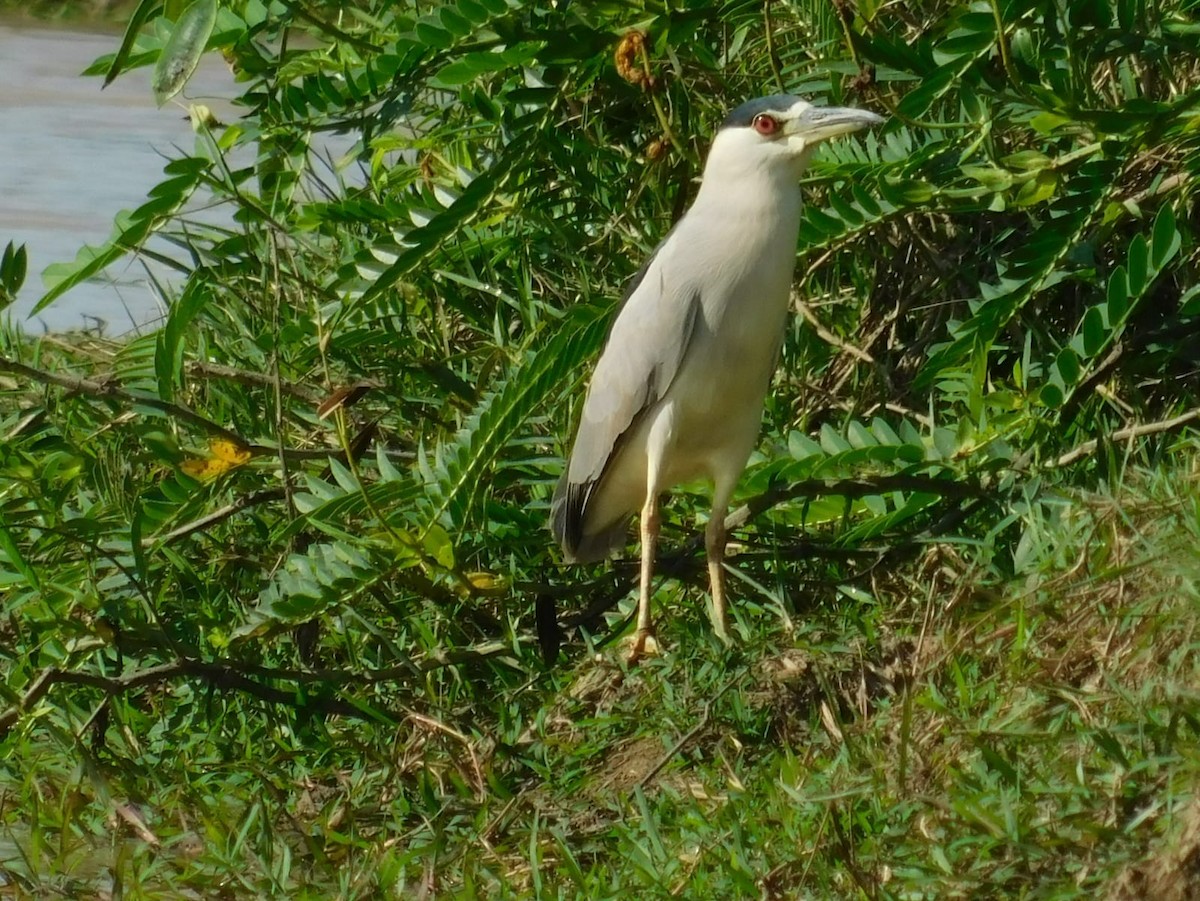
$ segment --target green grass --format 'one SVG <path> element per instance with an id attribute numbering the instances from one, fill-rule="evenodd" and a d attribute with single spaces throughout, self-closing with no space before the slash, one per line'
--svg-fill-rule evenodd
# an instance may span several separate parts
<path id="1" fill-rule="evenodd" d="M 667 581 L 658 596 L 664 654 L 628 670 L 614 646 L 539 672 L 524 654 L 508 687 L 490 687 L 467 670 L 446 672 L 437 694 L 458 700 L 441 710 L 415 710 L 397 729 L 334 717 L 296 731 L 266 707 L 250 711 L 217 693 L 186 709 L 196 721 L 163 719 L 153 694 L 123 700 L 122 730 L 106 730 L 80 710 L 79 759 L 64 758 L 29 715 L 4 767 L 2 873 L 32 894 L 87 896 L 118 882 L 127 897 L 173 897 L 188 888 L 203 896 L 371 897 L 377 892 L 461 897 L 1074 898 L 1143 888 L 1178 871 L 1161 862 L 1200 855 L 1196 832 L 1200 682 L 1197 660 L 1200 505 L 1195 448 L 1185 447 L 1156 470 L 1128 469 L 1110 489 L 1055 494 L 1032 501 L 1010 528 L 1021 530 L 1012 555 L 987 542 L 930 544 L 916 557 L 870 574 L 856 600 L 777 586 L 792 611 L 785 617 L 747 605 L 738 611 L 744 641 L 727 651 L 710 636 L 698 594 Z M 162 689 L 184 702 L 193 688 L 180 684 Z"/>

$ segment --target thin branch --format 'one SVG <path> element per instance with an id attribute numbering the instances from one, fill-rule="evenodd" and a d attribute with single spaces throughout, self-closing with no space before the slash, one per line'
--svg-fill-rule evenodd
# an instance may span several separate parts
<path id="1" fill-rule="evenodd" d="M 218 688 L 238 690 L 270 703 L 318 711 L 324 714 L 378 720 L 381 715 L 398 721 L 412 712 L 402 713 L 369 707 L 335 698 L 323 697 L 275 688 L 255 678 L 295 683 L 363 686 L 409 678 L 443 667 L 470 662 L 476 662 L 511 653 L 511 645 L 498 641 L 467 648 L 434 651 L 423 658 L 403 665 L 368 671 L 312 671 L 275 669 L 231 661 L 207 661 L 185 658 L 113 677 L 52 667 L 40 672 L 16 703 L 0 713 L 0 741 L 4 738 L 24 713 L 28 712 L 58 684 L 80 685 L 101 690 L 108 695 L 122 695 L 140 688 L 184 677 L 200 678 Z"/>
<path id="2" fill-rule="evenodd" d="M 233 502 L 215 510 L 164 535 L 144 537 L 141 542 L 143 547 L 165 545 L 199 531 L 202 531 L 225 520 L 246 509 L 284 498 L 283 488 L 273 488 L 239 497 Z"/>
<path id="3" fill-rule="evenodd" d="M 37 382 L 92 397 L 117 400 L 130 404 L 149 407 L 188 423 L 211 435 L 219 437 L 245 448 L 254 456 L 273 456 L 280 453 L 279 449 L 249 442 L 235 432 L 179 404 L 127 390 L 111 379 L 88 379 L 43 371 L 0 356 L 0 373 L 8 373 Z M 344 461 L 344 451 L 335 448 L 289 449 L 281 451 L 290 462 L 334 458 Z"/>
<path id="4" fill-rule="evenodd" d="M 779 93 L 787 93 L 787 87 L 783 78 L 781 62 L 774 41 L 774 27 L 771 15 L 770 6 L 772 0 L 764 0 L 763 7 L 764 28 L 768 61 Z"/>
<path id="5" fill-rule="evenodd" d="M 1140 438 L 1148 435 L 1171 431 L 1192 422 L 1200 421 L 1200 407 L 1173 418 L 1128 427 L 1114 431 L 1108 437 L 1108 441 L 1115 443 Z M 1092 439 L 1065 453 L 1049 464 L 1052 469 L 1069 465 L 1096 452 L 1100 446 L 1100 439 Z"/>
<path id="6" fill-rule="evenodd" d="M 825 328 L 807 304 L 799 297 L 798 293 L 793 293 L 792 300 L 792 306 L 798 311 L 814 330 L 821 339 L 827 343 L 863 362 L 874 365 L 876 362 L 873 356 L 859 348 L 844 341 Z"/>
<path id="7" fill-rule="evenodd" d="M 409 720 L 446 734 L 458 741 L 463 745 L 470 759 L 475 780 L 477 797 L 481 803 L 485 800 L 487 787 L 477 755 L 468 737 L 458 730 L 426 715 L 412 711 L 408 713 Z"/>
<path id="8" fill-rule="evenodd" d="M 22 714 L 38 703 L 56 684 L 82 685 L 98 689 L 109 695 L 120 695 L 148 685 L 154 685 L 184 676 L 199 677 L 219 688 L 240 690 L 263 701 L 299 708 L 316 710 L 322 713 L 376 720 L 381 714 L 399 720 L 399 715 L 386 711 L 374 710 L 333 698 L 324 698 L 307 695 L 301 701 L 295 692 L 284 691 L 255 681 L 223 664 L 181 658 L 173 662 L 135 671 L 122 676 L 108 677 L 99 674 L 50 668 L 41 672 L 17 703 L 0 713 L 0 741 L 4 738 Z"/>
<path id="9" fill-rule="evenodd" d="M 203 361 L 189 361 L 185 366 L 187 373 L 194 377 L 227 379 L 247 386 L 272 388 L 276 380 L 269 374 L 255 372 Z M 317 392 L 302 384 L 280 380 L 280 388 L 286 394 L 315 404 L 319 400 Z"/>
<path id="10" fill-rule="evenodd" d="M 1120 362 L 1126 353 L 1126 348 L 1123 342 L 1118 340 L 1113 345 L 1107 354 L 1084 379 L 1079 382 L 1063 404 L 1059 413 L 1060 421 L 1068 421 L 1072 416 L 1076 408 L 1080 406 L 1084 399 L 1089 396 Z"/>
<path id="11" fill-rule="evenodd" d="M 157 398 L 128 391 L 109 378 L 98 380 L 62 375 L 37 369 L 12 360 L 0 357 L 0 373 L 6 372 L 38 382 L 93 397 L 121 400 L 159 410 L 232 442 L 245 445 L 244 441 L 237 434 L 183 406 Z"/>
<path id="12" fill-rule="evenodd" d="M 811 479 L 773 487 L 751 499 L 728 515 L 725 522 L 726 530 L 739 528 L 765 511 L 786 501 L 802 497 L 809 498 L 831 495 L 836 495 L 848 498 L 858 498 L 898 491 L 921 492 L 956 498 L 974 498 L 985 497 L 990 493 L 980 486 L 932 476 L 897 475 L 865 479 L 821 480 Z"/>
<path id="13" fill-rule="evenodd" d="M 383 682 L 392 682 L 417 675 L 423 675 L 437 669 L 467 663 L 476 663 L 496 657 L 513 654 L 511 644 L 501 641 L 492 641 L 464 648 L 433 650 L 422 657 L 389 667 L 370 670 L 343 670 L 339 669 L 301 670 L 265 667 L 260 665 L 227 660 L 222 664 L 230 670 L 265 679 L 274 679 L 304 684 L 351 685 L 365 686 Z"/>
<path id="14" fill-rule="evenodd" d="M 1122 201 L 1118 201 L 1121 205 L 1128 204 L 1139 205 L 1149 199 L 1174 190 L 1186 184 L 1190 176 L 1188 172 L 1181 172 L 1164 178 L 1159 182 L 1150 186 L 1145 189 L 1134 194 Z"/>

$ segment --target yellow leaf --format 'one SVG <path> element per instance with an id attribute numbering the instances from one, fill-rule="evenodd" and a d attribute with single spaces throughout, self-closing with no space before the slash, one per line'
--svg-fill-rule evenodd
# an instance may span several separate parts
<path id="1" fill-rule="evenodd" d="M 180 465 L 181 470 L 187 475 L 198 479 L 205 480 L 213 478 L 228 470 L 228 465 L 214 459 L 193 458 L 183 461 Z"/>
<path id="2" fill-rule="evenodd" d="M 224 438 L 212 438 L 209 443 L 211 458 L 191 458 L 182 462 L 179 467 L 184 473 L 194 478 L 205 480 L 214 479 L 247 462 L 253 454 L 248 448 Z"/>
<path id="3" fill-rule="evenodd" d="M 477 591 L 484 594 L 500 594 L 506 592 L 508 585 L 508 580 L 501 576 L 482 571 L 465 573 L 465 580 Z"/>
<path id="4" fill-rule="evenodd" d="M 234 442 L 223 438 L 212 438 L 209 443 L 210 450 L 214 457 L 233 466 L 239 466 L 250 460 L 252 454 L 249 449 Z"/>

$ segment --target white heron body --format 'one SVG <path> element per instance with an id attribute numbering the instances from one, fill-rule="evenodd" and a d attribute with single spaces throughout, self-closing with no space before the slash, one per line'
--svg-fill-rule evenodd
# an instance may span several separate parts
<path id="1" fill-rule="evenodd" d="M 801 206 L 799 178 L 815 143 L 881 121 L 874 114 L 850 109 L 813 107 L 798 97 L 778 95 L 746 103 L 729 116 L 714 140 L 695 202 L 643 267 L 617 316 L 590 383 L 571 457 L 552 504 L 551 525 L 569 560 L 585 562 L 603 558 L 621 548 L 629 516 L 641 509 L 642 580 L 634 655 L 640 654 L 650 631 L 650 582 L 658 530 L 658 496 L 681 482 L 705 477 L 714 484 L 712 511 L 706 531 L 715 628 L 724 637 L 724 520 L 733 491 L 757 439 L 765 397 L 783 337 L 794 267 Z"/>
<path id="2" fill-rule="evenodd" d="M 586 421 L 609 421 L 610 407 L 599 399 L 615 385 L 633 380 L 648 369 L 625 350 L 664 319 L 683 324 L 697 298 L 699 307 L 679 367 L 661 399 L 646 409 L 609 466 L 602 488 L 593 495 L 584 529 L 584 544 L 616 528 L 623 534 L 625 521 L 644 504 L 651 463 L 658 471 L 657 487 L 663 490 L 701 477 L 732 490 L 756 442 L 760 427 L 763 401 L 776 365 L 787 315 L 801 205 L 798 183 L 779 185 L 792 202 L 774 204 L 764 210 L 753 201 L 758 191 L 733 199 L 700 192 L 691 210 L 683 217 L 614 321 L 607 348 L 593 376 L 584 413 Z M 732 258 L 721 251 L 732 239 L 749 235 L 752 254 Z M 706 180 L 714 164 L 710 157 Z"/>

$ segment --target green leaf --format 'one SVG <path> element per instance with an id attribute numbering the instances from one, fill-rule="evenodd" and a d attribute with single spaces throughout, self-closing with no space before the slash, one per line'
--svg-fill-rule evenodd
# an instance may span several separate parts
<path id="1" fill-rule="evenodd" d="M 903 97 L 897 107 L 898 114 L 904 119 L 918 119 L 926 113 L 935 101 L 949 90 L 959 74 L 955 67 L 948 66 L 938 70 L 927 78 L 915 89 Z"/>
<path id="2" fill-rule="evenodd" d="M 9 530 L 2 524 L 0 524 L 0 554 L 7 558 L 8 563 L 16 570 L 35 591 L 41 591 L 41 584 L 35 567 L 30 566 L 21 553 L 20 549 Z"/>
<path id="3" fill-rule="evenodd" d="M 139 4 L 129 16 L 120 47 L 112 59 L 104 74 L 103 86 L 107 87 L 124 69 L 134 45 L 145 23 L 162 12 L 163 6 L 162 0 L 140 0 Z"/>
<path id="4" fill-rule="evenodd" d="M 960 168 L 964 175 L 979 182 L 990 191 L 997 192 L 1007 190 L 1013 183 L 1012 173 L 1004 169 L 992 166 L 965 165 Z"/>
<path id="5" fill-rule="evenodd" d="M 1083 345 L 1085 354 L 1090 357 L 1096 355 L 1104 346 L 1108 339 L 1110 333 L 1104 322 L 1105 317 L 1098 306 L 1092 306 L 1085 314 L 1082 325 Z"/>
<path id="6" fill-rule="evenodd" d="M 788 453 L 795 461 L 803 460 L 813 457 L 824 457 L 825 453 L 821 446 L 808 436 L 798 431 L 791 431 L 788 436 Z"/>
<path id="7" fill-rule="evenodd" d="M 1048 135 L 1053 133 L 1063 126 L 1072 122 L 1071 118 L 1056 113 L 1048 112 L 1043 112 L 1033 117 L 1030 121 L 1030 127 L 1041 134 Z"/>
<path id="8" fill-rule="evenodd" d="M 454 545 L 449 533 L 441 526 L 433 525 L 426 532 L 424 539 L 424 549 L 427 555 L 446 570 L 453 570 L 455 563 Z"/>
<path id="9" fill-rule="evenodd" d="M 1141 233 L 1134 237 L 1130 245 L 1128 255 L 1128 289 L 1130 295 L 1136 297 L 1142 295 L 1148 284 L 1148 270 L 1149 254 L 1147 240 Z"/>
<path id="10" fill-rule="evenodd" d="M 959 27 L 948 37 L 933 44 L 933 59 L 940 65 L 957 65 L 959 72 L 974 58 L 983 54 L 991 49 L 995 41 L 995 21 L 990 14 L 969 13 L 958 18 Z"/>
<path id="11" fill-rule="evenodd" d="M 24 283 L 27 270 L 27 252 L 24 244 L 16 247 L 11 240 L 6 246 L 3 254 L 0 258 L 0 310 L 4 309 L 14 301 L 18 292 Z"/>
<path id="12" fill-rule="evenodd" d="M 849 423 L 846 431 L 847 437 L 851 445 L 855 448 L 875 447 L 879 443 L 875 437 L 867 427 L 861 422 L 854 420 Z"/>
<path id="13" fill-rule="evenodd" d="M 1057 189 L 1059 183 L 1057 174 L 1050 170 L 1042 170 L 1037 173 L 1036 177 L 1025 182 L 1014 199 L 1015 206 L 1026 207 L 1042 203 L 1053 197 Z"/>
<path id="14" fill-rule="evenodd" d="M 515 159 L 510 154 L 504 160 L 477 176 L 463 191 L 450 207 L 435 216 L 425 225 L 409 232 L 404 238 L 408 248 L 380 274 L 362 296 L 361 303 L 366 304 L 373 302 L 380 294 L 388 290 L 405 274 L 420 263 L 427 255 L 439 246 L 443 239 L 479 213 L 495 191 Z"/>
<path id="15" fill-rule="evenodd" d="M 452 35 L 443 28 L 428 21 L 422 21 L 415 24 L 414 32 L 420 43 L 429 48 L 440 50 L 446 50 L 452 48 L 454 41 Z"/>
<path id="16" fill-rule="evenodd" d="M 165 327 L 159 332 L 155 354 L 155 367 L 159 396 L 167 402 L 173 399 L 175 388 L 182 384 L 184 336 L 188 328 L 198 313 L 203 310 L 211 295 L 208 285 L 202 279 L 190 279 L 181 294 L 170 306 Z"/>
<path id="17" fill-rule="evenodd" d="M 1151 250 L 1150 256 L 1153 269 L 1158 272 L 1173 258 L 1180 248 L 1181 244 L 1181 238 L 1176 228 L 1174 213 L 1169 204 L 1164 204 L 1160 209 L 1155 219 L 1152 231 Z"/>
<path id="18" fill-rule="evenodd" d="M 1054 367 L 1062 382 L 1066 386 L 1072 386 L 1077 383 L 1081 372 L 1081 367 L 1079 358 L 1075 351 L 1067 346 L 1060 351 L 1055 360 Z"/>
<path id="19" fill-rule="evenodd" d="M 442 26 L 456 38 L 463 38 L 470 34 L 473 29 L 471 23 L 457 10 L 452 6 L 448 5 L 440 8 L 438 12 L 438 16 Z"/>
<path id="20" fill-rule="evenodd" d="M 470 22 L 475 25 L 480 25 L 489 20 L 491 14 L 476 0 L 459 0 L 457 7 L 457 11 Z"/>
<path id="21" fill-rule="evenodd" d="M 181 90 L 193 74 L 211 36 L 217 18 L 217 0 L 195 0 L 180 16 L 156 64 L 152 84 L 157 103 L 161 106 Z"/>
<path id="22" fill-rule="evenodd" d="M 827 453 L 832 455 L 845 452 L 851 450 L 851 444 L 828 423 L 822 425 L 820 432 L 820 443 L 823 450 Z"/>
<path id="23" fill-rule="evenodd" d="M 1180 306 L 1179 312 L 1181 316 L 1195 316 L 1200 315 L 1200 283 L 1188 289 L 1180 298 L 1179 302 Z"/>
<path id="24" fill-rule="evenodd" d="M 1107 287 L 1106 309 L 1109 325 L 1115 328 L 1124 321 L 1129 309 L 1130 293 L 1126 271 L 1123 266 L 1118 266 L 1110 276 Z"/>
<path id="25" fill-rule="evenodd" d="M 1007 168 L 1025 171 L 1035 171 L 1047 168 L 1054 164 L 1052 160 L 1044 154 L 1033 150 L 1025 150 L 1004 157 L 1001 161 Z"/>
<path id="26" fill-rule="evenodd" d="M 1039 392 L 1039 399 L 1041 403 L 1047 407 L 1054 409 L 1061 407 L 1065 399 L 1062 385 L 1051 382 L 1048 382 L 1042 386 Z"/>
<path id="27" fill-rule="evenodd" d="M 901 445 L 904 443 L 900 437 L 890 425 L 889 423 L 877 416 L 872 419 L 871 429 L 875 437 L 881 444 L 890 445 Z"/>
<path id="28" fill-rule="evenodd" d="M 950 460 L 958 451 L 958 440 L 954 431 L 948 428 L 938 427 L 933 429 L 932 436 L 934 449 L 941 460 Z"/>
<path id="29" fill-rule="evenodd" d="M 482 399 L 456 435 L 438 448 L 429 494 L 432 510 L 424 529 L 432 528 L 448 512 L 457 527 L 461 527 L 473 512 L 482 490 L 487 488 L 487 474 L 493 462 L 509 443 L 527 418 L 553 394 L 571 381 L 571 373 L 578 374 L 580 364 L 602 341 L 608 318 L 598 309 L 578 308 L 571 319 L 561 325 L 553 337 L 525 360 L 516 377 L 509 379 Z"/>
<path id="30" fill-rule="evenodd" d="M 523 65 L 535 57 L 541 44 L 524 43 L 498 52 L 474 52 L 463 54 L 439 70 L 435 75 L 435 79 L 451 87 L 467 83 L 482 75 L 508 70 Z"/>

